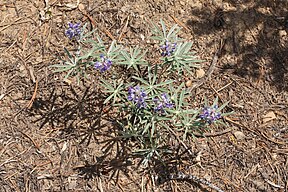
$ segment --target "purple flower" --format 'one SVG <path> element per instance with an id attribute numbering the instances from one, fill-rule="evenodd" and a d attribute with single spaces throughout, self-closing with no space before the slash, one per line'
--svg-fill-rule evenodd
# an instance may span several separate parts
<path id="1" fill-rule="evenodd" d="M 147 96 L 146 92 L 137 85 L 138 86 L 133 87 L 129 87 L 128 94 L 128 100 L 133 102 L 138 108 L 146 108 L 147 104 L 146 104 L 145 100 L 147 97 Z"/>
<path id="2" fill-rule="evenodd" d="M 94 66 L 95 68 L 100 70 L 101 74 L 102 73 L 106 71 L 111 67 L 112 63 L 112 62 L 109 58 L 105 57 L 102 53 L 100 56 L 100 60 L 102 61 L 99 61 L 95 62 Z"/>
<path id="3" fill-rule="evenodd" d="M 154 111 L 156 112 L 165 113 L 165 108 L 173 108 L 173 104 L 170 100 L 167 94 L 166 93 L 162 93 L 164 94 L 161 94 L 161 97 L 155 98 L 153 99 L 155 104 Z"/>
<path id="4" fill-rule="evenodd" d="M 166 40 L 164 45 L 163 45 L 160 47 L 162 51 L 161 54 L 161 55 L 165 57 L 166 56 L 171 56 L 173 52 L 174 53 L 175 52 L 177 45 L 177 43 L 170 43 L 170 42 Z"/>
<path id="5" fill-rule="evenodd" d="M 204 107 L 202 110 L 201 114 L 199 116 L 201 119 L 209 123 L 210 124 L 221 118 L 221 113 L 219 112 L 217 112 L 218 106 L 216 105 L 214 106 L 208 107 Z"/>
<path id="6" fill-rule="evenodd" d="M 69 21 L 68 26 L 69 28 L 65 31 L 65 35 L 70 39 L 74 38 L 72 37 L 76 37 L 80 36 L 81 32 L 80 25 L 82 24 L 78 23 L 74 24 L 70 22 Z"/>

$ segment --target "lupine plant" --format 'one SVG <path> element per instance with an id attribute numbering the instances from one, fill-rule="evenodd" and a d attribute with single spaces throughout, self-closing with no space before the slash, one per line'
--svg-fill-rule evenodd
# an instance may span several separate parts
<path id="1" fill-rule="evenodd" d="M 65 48 L 69 60 L 61 60 L 61 64 L 53 65 L 55 72 L 66 72 L 65 78 L 72 76 L 77 76 L 77 78 L 89 78 L 88 73 L 94 73 L 98 76 L 97 80 L 105 97 L 103 104 L 110 105 L 115 108 L 121 118 L 116 119 L 117 125 L 122 129 L 119 133 L 120 138 L 125 139 L 129 142 L 136 142 L 137 148 L 132 153 L 133 155 L 140 156 L 144 165 L 147 166 L 151 160 L 156 158 L 161 161 L 163 154 L 171 152 L 168 142 L 171 133 L 171 129 L 178 132 L 182 137 L 183 141 L 195 131 L 201 132 L 212 124 L 220 122 L 222 117 L 225 116 L 221 111 L 228 103 L 218 107 L 218 97 L 210 107 L 207 103 L 203 106 L 194 109 L 188 99 L 191 95 L 189 91 L 179 79 L 186 74 L 194 74 L 195 68 L 199 67 L 202 61 L 191 51 L 192 43 L 179 38 L 178 34 L 181 28 L 175 25 L 169 30 L 161 19 L 160 26 L 152 23 L 152 39 L 157 40 L 159 44 L 158 49 L 154 50 L 162 59 L 156 64 L 152 64 L 146 61 L 146 50 L 142 51 L 138 46 L 127 48 L 115 41 L 112 42 L 110 46 L 106 46 L 98 35 L 93 31 L 88 33 L 85 26 L 80 29 L 80 23 L 73 24 L 69 23 L 65 34 L 69 40 L 76 39 L 77 50 L 73 55 Z"/>

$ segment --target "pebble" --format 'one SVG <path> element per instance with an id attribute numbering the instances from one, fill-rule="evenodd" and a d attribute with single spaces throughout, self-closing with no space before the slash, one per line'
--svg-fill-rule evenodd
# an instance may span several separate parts
<path id="1" fill-rule="evenodd" d="M 282 37 L 283 37 L 287 36 L 287 32 L 284 30 L 280 30 L 279 32 L 279 36 Z"/>
<path id="2" fill-rule="evenodd" d="M 196 76 L 197 78 L 201 78 L 204 77 L 205 73 L 205 71 L 201 68 L 200 68 L 196 70 Z"/>
<path id="3" fill-rule="evenodd" d="M 187 80 L 185 84 L 186 86 L 187 87 L 191 87 L 192 85 L 192 80 L 188 80 L 188 82 Z"/>
<path id="4" fill-rule="evenodd" d="M 244 138 L 246 137 L 244 133 L 240 131 L 236 131 L 233 133 L 235 137 L 238 141 L 244 140 L 242 139 L 246 139 Z"/>

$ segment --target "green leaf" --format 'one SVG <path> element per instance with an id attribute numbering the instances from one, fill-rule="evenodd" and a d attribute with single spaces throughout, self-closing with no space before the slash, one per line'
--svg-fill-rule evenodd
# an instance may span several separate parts
<path id="1" fill-rule="evenodd" d="M 222 106 L 221 106 L 216 110 L 219 111 L 220 111 L 227 106 L 230 101 L 225 102 Z M 217 96 L 217 98 L 218 98 L 218 97 Z"/>
<path id="2" fill-rule="evenodd" d="M 64 50 L 66 54 L 67 54 L 70 59 L 72 59 L 72 56 L 68 50 L 68 48 L 67 50 L 64 46 Z"/>

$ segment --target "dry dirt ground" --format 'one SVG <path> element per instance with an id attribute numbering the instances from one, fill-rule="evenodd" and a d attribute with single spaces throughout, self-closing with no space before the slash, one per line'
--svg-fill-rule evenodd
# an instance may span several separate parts
<path id="1" fill-rule="evenodd" d="M 219 48 L 219 42 L 222 42 L 221 54 L 210 79 L 191 93 L 191 97 L 201 100 L 205 96 L 212 99 L 218 96 L 221 102 L 230 101 L 228 108 L 236 112 L 226 120 L 227 127 L 212 127 L 206 137 L 195 137 L 186 144 L 196 156 L 187 158 L 187 154 L 173 161 L 182 172 L 204 178 L 225 191 L 288 191 L 288 30 L 288 0 L 202 0 L 84 0 L 79 2 L 85 7 L 80 11 L 77 6 L 77 1 L 51 0 L 1 0 L 0 5 L 0 124 L 0 191 L 160 191 L 212 191 L 208 186 L 188 180 L 174 180 L 156 183 L 155 178 L 161 174 L 161 169 L 156 164 L 147 170 L 137 166 L 138 160 L 125 156 L 125 143 L 114 139 L 115 134 L 102 114 L 108 112 L 101 107 L 101 100 L 97 90 L 97 82 L 93 81 L 78 85 L 71 79 L 72 83 L 63 82 L 61 74 L 52 74 L 50 65 L 57 63 L 57 57 L 63 57 L 63 47 L 72 47 L 64 33 L 68 21 L 80 21 L 88 24 L 88 28 L 97 28 L 103 39 L 108 42 L 122 34 L 121 42 L 127 46 L 140 45 L 144 47 L 153 46 L 153 42 L 146 38 L 150 35 L 148 19 L 157 23 L 161 18 L 170 26 L 177 24 L 183 27 L 181 36 L 194 42 L 193 48 L 204 61 L 203 68 L 206 72 L 215 53 Z"/>

